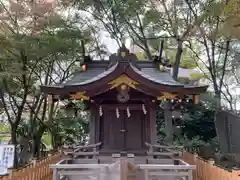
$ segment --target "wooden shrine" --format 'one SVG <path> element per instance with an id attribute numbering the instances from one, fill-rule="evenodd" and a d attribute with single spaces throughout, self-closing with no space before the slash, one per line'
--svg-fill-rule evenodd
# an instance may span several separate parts
<path id="1" fill-rule="evenodd" d="M 110 56 L 108 61 L 95 61 L 88 58 L 82 63 L 80 72 L 75 74 L 73 77 L 64 83 L 52 86 L 41 86 L 41 91 L 46 94 L 51 95 L 54 100 L 63 99 L 72 99 L 81 100 L 89 104 L 89 109 L 91 114 L 90 127 L 90 143 L 96 143 L 101 142 L 100 150 L 105 151 L 142 151 L 146 150 L 145 141 L 153 144 L 157 142 L 156 120 L 156 114 L 160 108 L 164 109 L 165 114 L 165 120 L 167 131 L 167 138 L 170 143 L 172 134 L 171 130 L 172 116 L 168 107 L 169 103 L 180 99 L 182 103 L 191 101 L 197 103 L 199 94 L 206 91 L 207 86 L 184 85 L 172 79 L 169 70 L 160 70 L 161 61 L 148 61 L 138 60 L 135 54 L 130 53 L 128 49 L 123 46 L 117 53 Z"/>

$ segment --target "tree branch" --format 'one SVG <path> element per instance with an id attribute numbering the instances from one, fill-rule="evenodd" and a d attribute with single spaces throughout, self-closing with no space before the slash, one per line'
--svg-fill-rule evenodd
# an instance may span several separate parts
<path id="1" fill-rule="evenodd" d="M 219 82 L 220 90 L 223 84 L 223 80 L 225 75 L 226 70 L 226 66 L 228 58 L 229 47 L 230 45 L 230 40 L 227 40 L 226 44 L 226 48 L 224 60 L 222 70 L 222 74 L 220 78 L 220 84 Z"/>

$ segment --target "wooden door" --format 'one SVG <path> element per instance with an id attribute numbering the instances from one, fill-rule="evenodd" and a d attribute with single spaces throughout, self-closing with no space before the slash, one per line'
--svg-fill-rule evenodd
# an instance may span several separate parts
<path id="1" fill-rule="evenodd" d="M 143 147 L 143 121 L 145 117 L 145 116 L 141 110 L 132 110 L 131 112 L 131 116 L 128 118 L 129 117 L 125 116 L 125 127 L 126 131 L 125 136 L 125 149 L 128 150 L 141 150 Z"/>
<path id="2" fill-rule="evenodd" d="M 121 117 L 117 118 L 116 115 L 116 110 L 109 110 L 104 112 L 104 114 L 101 119 L 100 132 L 100 140 L 103 144 L 102 145 L 102 149 L 113 150 L 120 150 L 118 151 L 125 150 L 141 150 L 143 147 L 143 140 L 144 134 L 142 133 L 146 131 L 143 130 L 143 124 L 145 117 L 145 116 L 141 110 L 132 110 L 130 111 L 131 115 L 128 119 L 127 115 L 126 110 L 123 110 L 119 111 Z"/>
<path id="3" fill-rule="evenodd" d="M 122 111 L 120 111 L 120 118 L 117 118 L 116 115 L 116 110 L 107 110 L 109 111 L 105 111 L 104 114 L 101 119 L 101 123 L 100 129 L 101 133 L 100 137 L 102 144 L 103 142 L 102 148 L 105 149 L 115 149 L 119 150 L 123 149 L 124 145 L 124 133 L 120 131 L 123 129 L 124 129 L 124 115 Z"/>

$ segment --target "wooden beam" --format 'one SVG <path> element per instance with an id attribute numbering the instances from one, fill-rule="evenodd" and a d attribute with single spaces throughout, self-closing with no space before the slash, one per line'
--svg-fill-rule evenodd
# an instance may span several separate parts
<path id="1" fill-rule="evenodd" d="M 194 104 L 199 104 L 199 95 L 193 95 L 193 98 Z"/>
<path id="2" fill-rule="evenodd" d="M 104 168 L 108 166 L 107 164 L 53 164 L 49 165 L 49 168 L 54 169 L 100 169 Z"/>
<path id="3" fill-rule="evenodd" d="M 76 152 L 82 149 L 86 149 L 99 147 L 102 143 L 100 141 L 99 143 L 87 145 L 82 146 L 78 146 L 74 147 L 77 148 L 73 151 Z"/>
<path id="4" fill-rule="evenodd" d="M 143 169 L 156 170 L 187 170 L 194 169 L 192 170 L 196 169 L 196 165 L 176 165 L 178 166 L 174 165 L 169 165 L 153 164 L 140 164 L 138 165 L 139 169 Z"/>
<path id="5" fill-rule="evenodd" d="M 153 145 L 154 144 L 157 142 L 157 132 L 156 123 L 157 113 L 157 109 L 155 104 L 153 105 L 154 104 L 150 105 L 149 104 L 150 108 L 148 108 L 149 114 L 150 131 L 150 141 Z"/>
<path id="6" fill-rule="evenodd" d="M 142 104 L 128 104 L 130 105 L 122 104 L 102 104 L 103 111 L 107 109 L 109 110 L 110 109 L 114 109 L 118 108 L 120 110 L 126 110 L 127 106 L 128 108 L 129 106 L 130 110 L 138 110 L 142 109 Z"/>
<path id="7" fill-rule="evenodd" d="M 54 95 L 48 95 L 47 97 L 49 105 L 50 104 L 52 104 L 53 103 Z"/>
<path id="8" fill-rule="evenodd" d="M 90 106 L 90 115 L 89 130 L 89 138 L 90 138 L 89 140 L 91 144 L 95 144 L 96 142 L 96 116 L 98 112 L 95 105 L 91 103 Z"/>
<path id="9" fill-rule="evenodd" d="M 50 99 L 55 100 L 59 100 L 60 99 L 60 95 L 48 95 L 53 97 Z"/>
<path id="10" fill-rule="evenodd" d="M 154 155 L 159 156 L 173 156 L 177 153 L 171 152 L 156 152 L 148 153 L 147 151 L 147 155 L 156 156 Z"/>
<path id="11" fill-rule="evenodd" d="M 89 100 L 90 99 L 89 96 L 84 95 L 86 94 L 85 90 L 84 92 L 77 92 L 73 94 L 70 95 L 70 99 L 81 100 Z"/>
<path id="12" fill-rule="evenodd" d="M 175 94 L 167 92 L 160 92 L 164 95 L 157 97 L 157 100 L 172 99 L 175 99 L 177 96 L 177 94 Z"/>

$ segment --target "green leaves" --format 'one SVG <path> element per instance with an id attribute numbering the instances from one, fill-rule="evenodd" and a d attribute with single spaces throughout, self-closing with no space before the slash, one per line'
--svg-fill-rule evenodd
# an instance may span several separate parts
<path id="1" fill-rule="evenodd" d="M 233 16 L 231 15 L 235 16 L 239 14 L 240 10 L 240 6 L 239 6 L 240 4 L 238 0 L 231 0 L 225 5 L 224 10 L 225 15 L 229 16 Z"/>
<path id="2" fill-rule="evenodd" d="M 12 126 L 14 133 L 16 128 L 20 134 L 28 132 L 35 135 L 45 130 L 48 121 L 55 113 L 48 115 L 49 111 L 44 97 L 39 93 L 38 89 L 39 85 L 50 85 L 59 83 L 67 79 L 73 72 L 76 66 L 75 62 L 83 56 L 81 40 L 85 42 L 86 47 L 90 46 L 92 49 L 96 47 L 95 37 L 91 29 L 94 27 L 89 27 L 86 23 L 82 21 L 81 17 L 69 16 L 65 16 L 57 7 L 45 2 L 35 4 L 37 1 L 18 1 L 12 0 L 10 9 L 5 3 L 1 2 L 0 21 L 0 83 L 1 99 L 6 100 L 1 102 L 6 108 L 4 113 L 12 115 L 8 119 Z M 30 116 L 23 119 L 23 114 L 27 111 Z M 33 123 L 30 129 L 28 122 Z M 85 50 L 88 54 L 90 48 Z M 22 121 L 28 121 L 26 123 L 21 124 Z"/>
<path id="3" fill-rule="evenodd" d="M 77 142 L 85 142 L 89 132 L 89 125 L 87 120 L 83 117 L 71 118 L 65 117 L 65 115 L 60 111 L 59 110 L 56 117 L 54 120 L 54 126 L 52 126 L 52 131 L 56 132 L 56 135 L 60 136 L 62 140 L 62 142 L 72 143 Z"/>
<path id="4" fill-rule="evenodd" d="M 180 63 L 180 67 L 188 69 L 193 69 L 197 67 L 196 61 L 193 57 L 193 53 L 186 48 L 184 48 L 183 51 Z M 173 65 L 175 60 L 176 50 L 176 46 L 170 46 L 165 48 L 166 56 L 170 59 L 170 63 Z"/>
<path id="5" fill-rule="evenodd" d="M 150 23 L 152 23 L 154 25 L 160 21 L 162 20 L 160 20 L 161 16 L 161 12 L 160 14 L 157 10 L 153 9 L 148 10 L 146 11 L 144 16 L 143 19 L 143 23 L 145 26 Z"/>
<path id="6" fill-rule="evenodd" d="M 191 74 L 190 75 L 190 79 L 193 80 L 199 80 L 205 77 L 203 73 L 193 73 Z"/>
<path id="7" fill-rule="evenodd" d="M 223 15 L 223 10 L 225 7 L 225 2 L 223 1 L 210 1 L 209 4 L 208 3 L 205 10 L 205 14 L 208 16 L 214 17 L 218 17 L 222 15 Z"/>
<path id="8" fill-rule="evenodd" d="M 207 142 L 211 140 L 212 138 L 216 137 L 216 133 L 214 123 L 214 111 L 208 110 L 205 109 L 204 106 L 199 105 L 199 106 L 194 107 L 190 110 L 189 114 L 189 118 L 184 120 L 184 128 L 182 129 L 184 134 L 188 137 L 188 139 L 198 138 L 200 140 Z"/>

